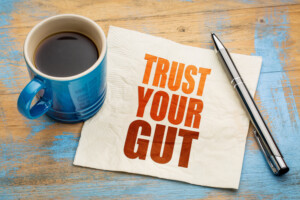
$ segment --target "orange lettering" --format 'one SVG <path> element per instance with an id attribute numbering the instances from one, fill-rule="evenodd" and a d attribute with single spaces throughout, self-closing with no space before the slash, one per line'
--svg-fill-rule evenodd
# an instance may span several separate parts
<path id="1" fill-rule="evenodd" d="M 197 93 L 198 96 L 202 96 L 203 92 L 206 79 L 207 75 L 209 75 L 211 71 L 211 69 L 203 68 L 199 68 L 199 73 L 201 73 L 201 77 L 199 83 L 199 85 Z"/>
<path id="2" fill-rule="evenodd" d="M 145 58 L 143 59 L 147 60 L 147 62 L 144 74 L 143 81 L 144 84 L 148 84 L 150 76 L 153 63 L 157 61 L 157 57 L 149 54 L 145 54 Z"/>
<path id="3" fill-rule="evenodd" d="M 185 126 L 191 127 L 193 118 L 194 115 L 194 119 L 193 128 L 199 128 L 200 124 L 201 117 L 200 113 L 202 112 L 203 108 L 203 101 L 199 99 L 190 98 L 189 104 L 188 106 L 187 113 L 186 117 Z"/>
<path id="4" fill-rule="evenodd" d="M 183 138 L 182 146 L 179 161 L 178 166 L 187 168 L 188 166 L 188 165 L 190 154 L 192 144 L 192 140 L 194 139 L 198 139 L 199 135 L 199 132 L 192 131 L 181 129 L 179 131 L 179 136 L 182 136 Z"/>
<path id="5" fill-rule="evenodd" d="M 184 112 L 186 107 L 187 101 L 187 97 L 183 96 L 180 97 L 180 103 L 178 103 L 179 101 L 179 95 L 173 94 L 171 99 L 171 103 L 169 111 L 168 118 L 169 122 L 175 125 L 177 125 L 181 123 L 183 119 L 184 115 Z M 176 116 L 176 112 L 177 110 L 177 114 Z M 177 108 L 178 106 L 178 110 Z"/>
<path id="6" fill-rule="evenodd" d="M 172 157 L 175 140 L 176 138 L 177 128 L 173 127 L 168 127 L 165 143 L 163 152 L 162 156 L 160 156 L 163 140 L 165 129 L 165 125 L 156 124 L 155 134 L 153 140 L 153 142 L 151 152 L 151 156 L 152 160 L 158 163 L 163 164 L 168 163 L 171 159 Z"/>
<path id="7" fill-rule="evenodd" d="M 144 111 L 147 104 L 154 90 L 152 89 L 147 89 L 147 91 L 145 95 L 144 96 L 144 92 L 145 88 L 140 86 L 138 86 L 138 98 L 139 102 L 138 106 L 137 115 L 135 116 L 139 117 L 143 117 Z"/>
<path id="8" fill-rule="evenodd" d="M 165 88 L 167 77 L 167 73 L 169 69 L 169 61 L 166 59 L 162 58 L 158 58 L 158 60 L 155 73 L 153 82 L 153 86 L 158 86 L 162 88 Z M 160 81 L 160 85 L 159 83 Z"/>
<path id="9" fill-rule="evenodd" d="M 184 68 L 185 65 L 182 63 L 179 64 L 179 68 L 178 66 L 178 62 L 173 61 L 172 64 L 170 73 L 168 83 L 168 88 L 172 91 L 177 91 L 180 87 L 182 79 Z M 176 76 L 177 67 L 178 69 L 177 75 Z"/>
<path id="10" fill-rule="evenodd" d="M 145 160 L 149 141 L 144 139 L 137 139 L 138 132 L 141 127 L 141 135 L 146 136 L 150 136 L 151 134 L 151 128 L 150 124 L 145 121 L 141 120 L 134 120 L 130 125 L 128 129 L 128 131 L 124 147 L 124 153 L 128 158 L 133 159 L 138 158 L 144 160 Z M 136 152 L 134 152 L 135 143 L 136 145 L 137 143 L 138 147 L 138 148 Z"/>
<path id="11" fill-rule="evenodd" d="M 197 75 L 197 69 L 194 65 L 190 65 L 186 67 L 185 73 L 185 77 L 187 81 L 187 83 L 185 82 L 183 82 L 182 87 L 182 91 L 187 94 L 189 94 L 193 92 L 195 84 L 194 77 L 193 79 L 192 75 Z"/>
<path id="12" fill-rule="evenodd" d="M 153 120 L 160 121 L 164 119 L 166 115 L 167 111 L 168 104 L 169 100 L 169 96 L 166 92 L 162 91 L 157 91 L 159 92 L 156 92 L 153 98 L 153 101 L 150 113 L 150 115 Z"/>

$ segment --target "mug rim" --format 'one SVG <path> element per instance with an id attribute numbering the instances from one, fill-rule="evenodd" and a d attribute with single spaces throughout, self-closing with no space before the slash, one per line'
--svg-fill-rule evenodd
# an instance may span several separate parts
<path id="1" fill-rule="evenodd" d="M 86 17 L 80 15 L 74 14 L 60 14 L 50 17 L 49 17 L 43 20 L 34 26 L 28 34 L 25 40 L 24 49 L 24 56 L 27 63 L 31 70 L 32 70 L 37 74 L 41 76 L 51 80 L 62 81 L 67 81 L 77 79 L 84 76 L 89 73 L 93 71 L 103 60 L 107 50 L 107 46 L 106 39 L 104 32 L 100 26 L 97 23 L 90 19 Z M 58 18 L 62 18 L 65 17 L 72 17 L 79 18 L 83 19 L 88 22 L 100 33 L 101 37 L 102 46 L 100 50 L 100 54 L 97 60 L 94 64 L 84 71 L 78 74 L 72 76 L 64 77 L 57 77 L 49 75 L 46 74 L 42 72 L 35 67 L 34 66 L 31 60 L 30 58 L 29 60 L 28 49 L 29 41 L 35 31 L 39 29 L 43 24 L 54 19 Z"/>

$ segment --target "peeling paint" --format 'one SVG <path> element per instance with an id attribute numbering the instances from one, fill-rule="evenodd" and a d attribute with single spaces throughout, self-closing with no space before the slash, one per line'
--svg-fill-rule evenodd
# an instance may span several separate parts
<path id="1" fill-rule="evenodd" d="M 37 134 L 43 130 L 54 124 L 55 122 L 54 120 L 46 116 L 43 116 L 37 119 L 33 120 L 26 119 L 26 121 L 25 122 L 27 126 L 31 128 L 31 130 L 29 134 L 26 139 L 26 140 L 31 139 Z"/>
<path id="2" fill-rule="evenodd" d="M 67 132 L 63 132 L 63 134 L 55 136 L 55 141 L 53 141 L 53 143 L 51 147 L 50 147 L 46 149 L 51 150 L 50 154 L 53 159 L 58 162 L 62 161 L 64 159 L 68 159 L 68 162 L 72 162 L 72 161 L 74 158 L 77 146 L 78 146 L 79 137 L 78 136 L 74 136 L 74 133 Z"/>
<path id="3" fill-rule="evenodd" d="M 255 29 L 255 55 L 262 56 L 263 60 L 262 68 L 257 89 L 257 93 L 262 110 L 261 111 L 269 123 L 269 127 L 272 131 L 273 136 L 284 156 L 286 161 L 290 168 L 290 172 L 281 177 L 274 176 L 260 151 L 251 149 L 251 145 L 249 139 L 247 143 L 240 188 L 239 192 L 244 192 L 248 191 L 256 194 L 256 198 L 265 198 L 261 195 L 269 195 L 275 199 L 297 199 L 299 196 L 298 178 L 294 178 L 300 168 L 300 162 L 294 159 L 300 157 L 298 146 L 295 142 L 300 140 L 299 129 L 300 121 L 289 79 L 284 70 L 285 64 L 289 62 L 289 58 L 285 51 L 287 47 L 286 44 L 289 38 L 289 23 L 287 10 L 279 9 L 275 8 L 270 12 L 265 13 L 272 13 L 263 17 L 266 24 L 257 23 Z M 257 182 L 265 184 L 258 187 Z M 286 102 L 290 102 L 290 105 Z"/>
<path id="4" fill-rule="evenodd" d="M 0 13 L 0 67 L 0 82 L 6 87 L 8 91 L 13 92 L 17 91 L 18 84 L 16 78 L 21 76 L 21 72 L 17 69 L 18 63 L 22 58 L 22 52 L 15 49 L 15 44 L 14 39 L 9 33 L 9 29 L 4 27 L 10 24 L 12 18 L 10 14 L 15 10 L 14 5 L 23 0 L 17 0 L 13 1 L 7 0 L 1 0 Z"/>

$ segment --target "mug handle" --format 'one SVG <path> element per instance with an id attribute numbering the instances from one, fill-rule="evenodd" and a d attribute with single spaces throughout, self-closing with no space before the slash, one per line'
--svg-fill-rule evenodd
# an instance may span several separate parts
<path id="1" fill-rule="evenodd" d="M 30 119 L 35 119 L 41 116 L 47 112 L 50 108 L 52 105 L 52 98 L 47 98 L 44 91 L 44 95 L 31 107 L 32 100 L 33 100 L 36 95 L 41 89 L 46 89 L 45 85 L 42 81 L 37 78 L 33 78 L 25 87 L 20 94 L 17 104 L 19 112 L 26 117 Z"/>

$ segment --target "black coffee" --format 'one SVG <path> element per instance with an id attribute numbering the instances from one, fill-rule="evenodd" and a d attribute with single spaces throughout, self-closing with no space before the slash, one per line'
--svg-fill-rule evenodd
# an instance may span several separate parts
<path id="1" fill-rule="evenodd" d="M 86 70 L 94 64 L 98 58 L 98 53 L 97 48 L 93 41 L 87 37 L 81 34 L 73 32 L 62 32 L 50 36 L 43 40 L 39 45 L 36 50 L 34 59 L 36 68 L 42 72 L 48 75 L 59 77 L 66 77 L 75 75 L 80 73 Z"/>

